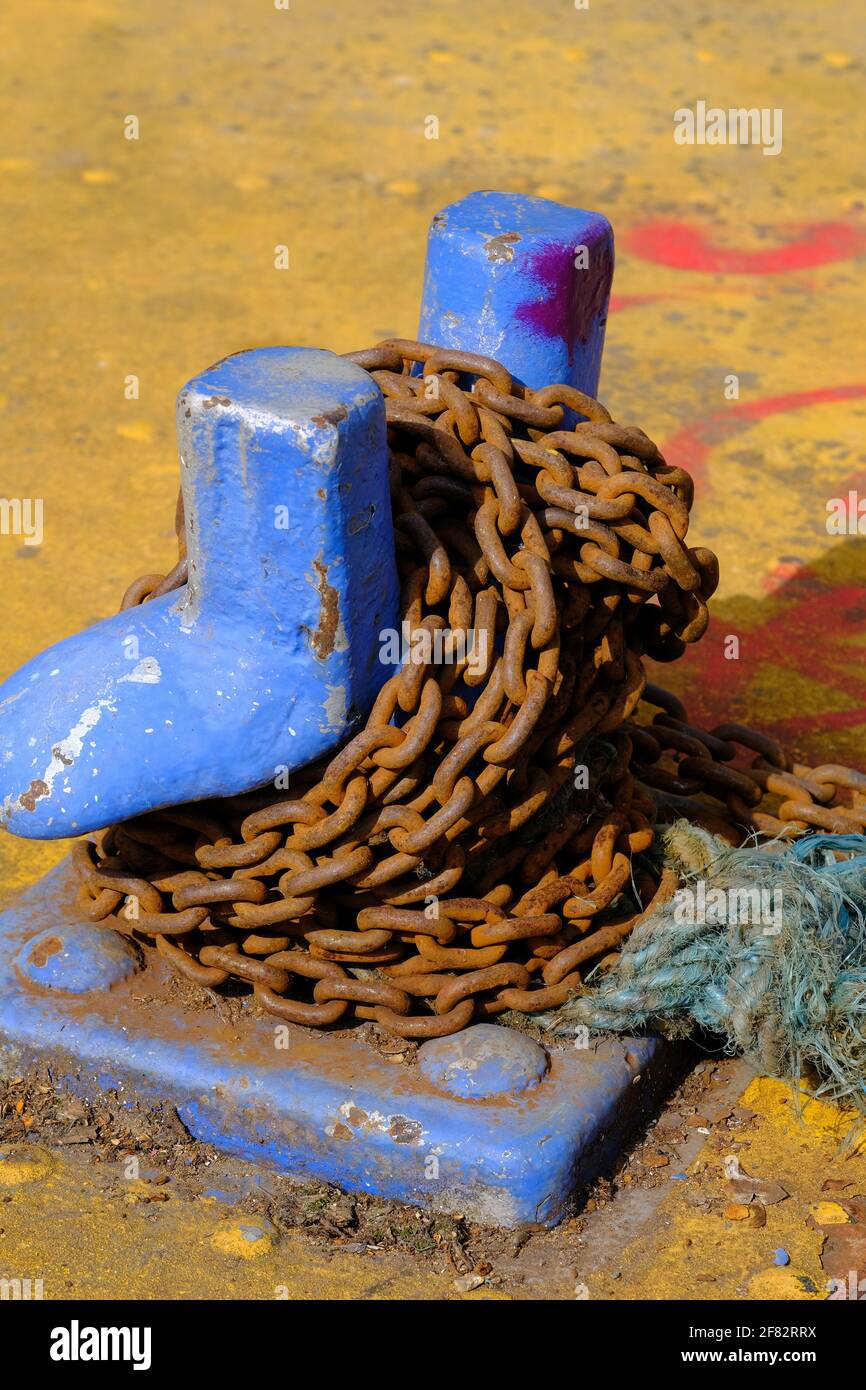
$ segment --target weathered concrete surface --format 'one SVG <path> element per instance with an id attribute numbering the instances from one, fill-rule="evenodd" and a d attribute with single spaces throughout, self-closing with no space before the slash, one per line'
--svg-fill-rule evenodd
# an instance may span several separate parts
<path id="1" fill-rule="evenodd" d="M 0 1251 L 0 1278 L 30 1280 L 31 1297 L 40 1279 L 42 1299 L 122 1300 L 314 1300 L 324 1297 L 351 1300 L 497 1299 L 504 1296 L 487 1286 L 462 1294 L 455 1290 L 453 1276 L 437 1275 L 405 1256 L 376 1253 L 360 1256 L 318 1249 L 299 1235 L 275 1239 L 268 1222 L 236 1213 L 215 1197 L 194 1199 L 141 1178 L 126 1180 L 116 1166 L 91 1167 L 67 1151 L 38 1150 L 42 1162 L 2 1177 L 5 1164 L 0 1154 L 0 1206 L 4 1231 Z M 86 1233 L 86 1258 L 82 1259 L 83 1229 Z"/>
<path id="2" fill-rule="evenodd" d="M 706 712 L 756 719 L 824 760 L 862 758 L 866 729 L 864 540 L 826 534 L 825 499 L 866 487 L 862 442 L 866 397 L 861 274 L 854 260 L 864 249 L 862 139 L 856 127 L 864 60 L 862 7 L 845 0 L 822 12 L 804 0 L 698 10 L 687 0 L 648 10 L 634 1 L 578 11 L 559 0 L 408 7 L 396 0 L 244 10 L 226 0 L 180 11 L 162 0 L 136 11 L 113 0 L 88 0 L 64 9 L 8 0 L 0 25 L 13 105 L 0 165 L 0 209 L 9 228 L 0 269 L 3 321 L 0 433 L 3 497 L 43 497 L 46 539 L 40 548 L 0 534 L 4 677 L 37 650 L 113 610 L 130 576 L 171 565 L 176 474 L 172 402 L 180 384 L 221 350 L 292 341 L 344 351 L 415 324 L 429 215 L 473 187 L 505 187 L 603 210 L 618 235 L 617 283 L 600 392 L 617 417 L 637 421 L 699 476 L 694 538 L 719 550 L 723 577 L 710 633 L 679 669 L 664 674 Z M 784 108 L 784 147 L 776 158 L 748 148 L 676 147 L 672 111 L 698 101 Z M 6 896 L 59 858 L 65 847 L 0 840 L 0 891 Z M 740 662 L 723 659 L 724 634 L 741 635 Z M 355 1286 L 342 1268 L 326 1284 L 332 1297 Z M 781 1134 L 773 1108 L 761 1114 L 760 1133 Z M 740 400 L 725 401 L 724 377 L 739 374 Z M 274 270 L 274 247 L 290 246 L 290 270 Z M 141 139 L 124 140 L 126 115 L 140 116 Z M 424 139 L 427 115 L 439 115 L 439 140 Z M 657 1289 L 679 1288 L 671 1269 L 660 1270 Z M 124 398 L 127 376 L 139 376 L 139 399 Z"/>
<path id="3" fill-rule="evenodd" d="M 825 1247 L 834 1226 L 841 1223 L 853 1234 L 845 1204 L 866 1191 L 866 1138 L 855 1114 L 805 1097 L 801 1108 L 789 1085 L 760 1078 L 746 1088 L 740 1105 L 756 1113 L 747 1144 L 736 1146 L 740 1170 L 761 1181 L 771 1179 L 789 1194 L 765 1207 L 766 1224 L 757 1228 L 732 1213 L 738 1199 L 726 1178 L 725 1163 L 733 1148 L 709 1141 L 679 1178 L 669 1183 L 668 1194 L 649 1221 L 614 1262 L 587 1278 L 590 1298 L 621 1299 L 824 1301 L 828 1297 L 828 1280 L 841 1272 Z M 787 1263 L 776 1262 L 777 1250 L 787 1256 Z M 846 1261 L 840 1276 L 847 1281 L 849 1268 Z"/>

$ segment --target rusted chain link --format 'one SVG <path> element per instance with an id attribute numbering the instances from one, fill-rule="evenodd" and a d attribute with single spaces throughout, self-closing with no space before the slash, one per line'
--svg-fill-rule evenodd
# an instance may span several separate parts
<path id="1" fill-rule="evenodd" d="M 677 881 L 654 852 L 654 824 L 684 815 L 738 842 L 752 832 L 790 836 L 812 826 L 835 830 L 866 829 L 866 777 L 835 765 L 801 768 L 774 741 L 736 724 L 698 730 L 674 696 L 646 682 L 643 657 L 669 662 L 704 634 L 719 570 L 713 552 L 686 544 L 693 485 L 686 471 L 669 466 L 643 430 L 614 423 L 603 405 L 562 384 L 529 393 L 496 361 L 410 341 L 390 340 L 349 357 L 369 372 L 384 394 L 389 431 L 392 507 L 410 657 L 386 680 L 363 728 L 332 757 L 293 776 L 291 795 L 264 788 L 249 794 L 164 810 L 117 825 L 75 848 L 81 910 L 149 944 L 182 976 L 206 988 L 241 981 L 274 1017 L 315 1027 L 344 1024 L 350 1014 L 408 1038 L 442 1036 L 505 1010 L 536 1011 L 563 1003 L 588 969 L 607 964 L 646 910 L 673 893 Z M 169 575 L 142 577 L 123 596 L 124 609 L 186 582 L 183 511 L 178 509 L 179 563 Z"/>

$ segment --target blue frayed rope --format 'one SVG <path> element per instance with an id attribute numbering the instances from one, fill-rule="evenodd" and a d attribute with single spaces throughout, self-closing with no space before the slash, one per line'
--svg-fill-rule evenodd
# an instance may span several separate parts
<path id="1" fill-rule="evenodd" d="M 635 928 L 614 968 L 591 978 L 590 987 L 538 1021 L 556 1033 L 574 1033 L 578 1027 L 621 1032 L 656 1026 L 674 1035 L 699 1027 L 724 1037 L 728 1052 L 744 1054 L 763 1075 L 798 1079 L 806 1068 L 813 1068 L 822 1080 L 818 1093 L 866 1111 L 866 835 L 809 835 L 792 844 L 752 845 L 735 849 L 687 822 L 678 822 L 663 834 L 668 857 L 681 874 L 681 886 L 674 898 L 651 911 Z M 692 921 L 686 907 L 696 901 L 705 905 Z M 747 904 L 771 906 L 771 912 L 750 909 Z M 725 904 L 720 912 L 709 904 Z"/>

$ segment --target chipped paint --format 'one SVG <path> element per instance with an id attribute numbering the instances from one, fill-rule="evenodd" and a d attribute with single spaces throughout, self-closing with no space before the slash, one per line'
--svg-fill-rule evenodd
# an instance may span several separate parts
<path id="1" fill-rule="evenodd" d="M 63 950 L 63 942 L 58 936 L 42 936 L 30 951 L 30 961 L 37 968 L 44 968 L 51 956 Z"/>
<path id="2" fill-rule="evenodd" d="M 348 535 L 353 536 L 368 528 L 375 513 L 375 506 L 371 503 L 366 509 L 350 517 L 347 527 Z"/>
<path id="3" fill-rule="evenodd" d="M 52 759 L 42 776 L 31 783 L 27 790 L 16 797 L 6 796 L 0 808 L 0 825 L 19 808 L 29 812 L 34 810 L 36 802 L 52 794 L 56 780 L 68 767 L 72 766 L 83 750 L 84 738 L 98 723 L 104 709 L 116 709 L 112 700 L 103 699 L 83 711 L 76 724 L 70 729 L 69 733 L 52 748 Z"/>
<path id="4" fill-rule="evenodd" d="M 511 262 L 514 257 L 514 247 L 520 240 L 520 235 L 515 232 L 505 232 L 489 238 L 484 243 L 485 253 L 490 263 L 505 262 Z"/>
<path id="5" fill-rule="evenodd" d="M 325 729 L 334 729 L 346 726 L 348 715 L 346 693 L 345 686 L 327 686 L 328 694 L 323 706 L 326 720 Z"/>
<path id="6" fill-rule="evenodd" d="M 128 682 L 146 684 L 155 684 L 159 682 L 162 674 L 159 662 L 155 657 L 146 657 L 139 661 L 131 672 L 121 677 L 118 683 Z"/>
<path id="7" fill-rule="evenodd" d="M 347 1100 L 337 1108 L 343 1119 L 330 1121 L 326 1126 L 326 1132 L 330 1137 L 349 1138 L 355 1132 L 366 1134 L 378 1132 L 389 1137 L 401 1145 L 420 1145 L 425 1133 L 423 1126 L 419 1121 L 400 1114 L 386 1115 L 378 1111 L 366 1111 L 360 1108 L 351 1100 Z"/>

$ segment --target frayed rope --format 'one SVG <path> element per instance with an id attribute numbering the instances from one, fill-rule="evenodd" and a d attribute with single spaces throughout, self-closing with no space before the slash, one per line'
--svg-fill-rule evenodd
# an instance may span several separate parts
<path id="1" fill-rule="evenodd" d="M 866 1109 L 866 835 L 811 835 L 794 842 L 736 848 L 681 820 L 663 834 L 668 860 L 679 870 L 681 885 L 673 898 L 653 909 L 634 929 L 617 963 L 605 974 L 594 973 L 588 990 L 536 1021 L 557 1034 L 574 1034 L 578 1029 L 632 1031 L 649 1026 L 679 1036 L 700 1027 L 725 1038 L 727 1052 L 744 1054 L 761 1074 L 790 1079 L 812 1067 L 822 1081 L 817 1094 Z"/>

